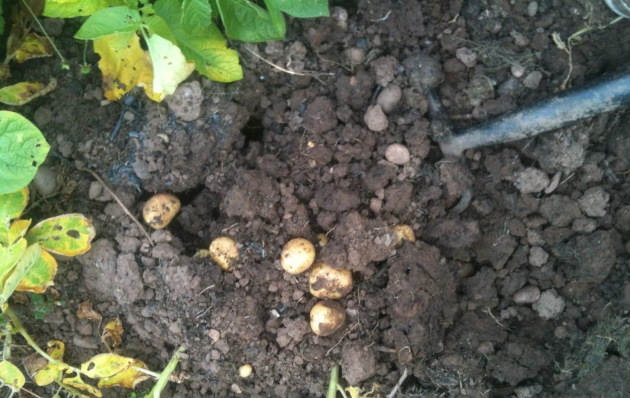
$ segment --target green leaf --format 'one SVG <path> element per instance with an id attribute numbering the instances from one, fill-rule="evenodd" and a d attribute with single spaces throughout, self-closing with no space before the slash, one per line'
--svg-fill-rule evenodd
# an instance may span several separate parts
<path id="1" fill-rule="evenodd" d="M 29 191 L 27 186 L 19 190 L 6 194 L 0 194 L 0 245 L 8 246 L 13 243 L 10 232 L 13 227 L 11 224 L 11 220 L 18 218 L 22 213 L 28 203 L 29 197 Z"/>
<path id="2" fill-rule="evenodd" d="M 134 32 L 140 28 L 141 24 L 141 18 L 139 12 L 128 7 L 124 6 L 119 6 L 98 10 L 87 19 L 76 34 L 74 38 L 86 40 L 92 40 L 113 34 L 127 32 Z"/>
<path id="3" fill-rule="evenodd" d="M 167 23 L 163 18 L 158 15 L 152 15 L 146 19 L 146 26 L 152 36 L 156 34 L 168 40 L 177 45 L 177 40 L 171 29 Z"/>
<path id="4" fill-rule="evenodd" d="M 286 25 L 284 17 L 281 11 L 272 4 L 269 0 L 265 0 L 265 4 L 269 13 L 271 20 L 275 27 L 278 32 L 282 34 L 283 38 L 286 33 Z"/>
<path id="5" fill-rule="evenodd" d="M 24 237 L 31 223 L 30 219 L 25 220 L 17 220 L 12 223 L 9 230 L 9 234 L 8 243 L 11 245 L 15 243 L 20 239 Z"/>
<path id="6" fill-rule="evenodd" d="M 209 0 L 183 0 L 181 18 L 181 25 L 184 26 L 199 28 L 206 28 L 211 25 L 211 21 L 212 9 L 208 1 Z"/>
<path id="7" fill-rule="evenodd" d="M 6 278 L 8 276 L 24 253 L 27 247 L 27 243 L 25 239 L 21 239 L 16 243 L 10 246 L 6 247 L 0 247 L 0 291 L 1 289 L 1 284 Z"/>
<path id="8" fill-rule="evenodd" d="M 91 15 L 97 11 L 108 7 L 121 6 L 128 6 L 133 8 L 137 8 L 137 2 L 132 0 L 46 0 L 45 8 L 42 15 L 51 18 L 72 18 L 80 16 L 87 16 Z"/>
<path id="9" fill-rule="evenodd" d="M 0 194 L 5 194 L 19 190 L 26 186 L 33 178 L 38 168 L 44 160 L 50 148 L 44 137 L 36 126 L 19 114 L 8 111 L 0 111 Z"/>
<path id="10" fill-rule="evenodd" d="M 301 18 L 329 17 L 328 0 L 265 0 L 267 5 L 271 4 L 272 6 L 289 15 L 294 17 Z"/>
<path id="11" fill-rule="evenodd" d="M 5 22 L 3 14 L 3 9 L 2 5 L 3 1 L 0 0 L 0 34 L 4 34 Z"/>
<path id="12" fill-rule="evenodd" d="M 275 40 L 282 40 L 285 36 L 277 30 L 268 12 L 259 6 L 247 0 L 217 0 L 219 11 L 228 36 L 233 39 L 248 42 L 261 42 Z"/>
<path id="13" fill-rule="evenodd" d="M 29 197 L 29 190 L 27 186 L 26 186 L 16 191 L 5 194 L 0 194 L 0 216 L 8 216 L 10 220 L 19 218 L 28 203 Z"/>
<path id="14" fill-rule="evenodd" d="M 179 48 L 170 41 L 158 35 L 153 35 L 146 40 L 153 67 L 153 83 L 152 90 L 163 98 L 167 95 L 173 94 L 178 85 L 190 75 L 195 68 L 194 63 L 189 63 Z"/>
<path id="15" fill-rule="evenodd" d="M 25 383 L 25 377 L 19 369 L 14 365 L 6 360 L 3 360 L 0 364 L 0 380 L 2 383 L 2 385 L 10 387 L 13 392 L 17 392 L 22 388 Z"/>
<path id="16" fill-rule="evenodd" d="M 4 282 L 0 296 L 0 305 L 4 305 L 20 282 L 34 265 L 41 255 L 41 248 L 39 244 L 33 244 L 26 249 L 14 268 L 12 273 L 10 273 Z"/>
<path id="17" fill-rule="evenodd" d="M 75 256 L 87 252 L 91 246 L 91 242 L 95 235 L 95 230 L 90 220 L 80 214 L 67 214 L 44 220 L 36 225 L 27 233 L 26 238 L 29 244 L 40 243 L 44 249 L 50 252 L 66 256 Z"/>
<path id="18" fill-rule="evenodd" d="M 195 62 L 195 67 L 198 72 L 214 81 L 225 82 L 231 82 L 241 79 L 243 75 L 239 62 L 237 52 L 227 48 L 227 41 L 216 25 L 210 24 L 205 30 L 181 24 L 182 18 L 181 8 L 177 0 L 158 0 L 155 4 L 156 14 L 162 17 L 171 28 L 179 46 L 186 58 Z"/>

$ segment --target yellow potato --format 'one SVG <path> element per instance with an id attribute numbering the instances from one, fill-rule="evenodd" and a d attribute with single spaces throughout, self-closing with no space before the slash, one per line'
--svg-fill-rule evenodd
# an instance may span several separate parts
<path id="1" fill-rule="evenodd" d="M 396 243 L 395 242 L 396 247 L 400 247 L 403 240 L 412 241 L 410 242 L 415 242 L 415 236 L 414 232 L 410 226 L 402 224 L 393 226 L 391 230 L 395 233 Z"/>
<path id="2" fill-rule="evenodd" d="M 318 235 L 317 233 L 318 244 L 323 247 L 324 246 L 327 244 L 329 239 L 328 238 L 326 234 L 320 233 Z"/>
<path id="3" fill-rule="evenodd" d="M 235 241 L 228 237 L 218 237 L 211 242 L 209 249 L 209 253 L 213 261 L 215 261 L 225 272 L 232 272 L 234 269 L 233 264 L 238 258 L 238 250 Z"/>
<path id="4" fill-rule="evenodd" d="M 342 326 L 345 322 L 346 314 L 343 308 L 336 302 L 328 300 L 318 302 L 311 310 L 310 315 L 310 325 L 313 332 L 320 336 L 328 336 L 332 334 Z"/>
<path id="5" fill-rule="evenodd" d="M 251 365 L 249 364 L 244 364 L 239 367 L 239 373 L 240 377 L 245 378 L 249 377 L 252 373 L 253 369 Z"/>
<path id="6" fill-rule="evenodd" d="M 178 198 L 171 194 L 161 193 L 153 196 L 146 202 L 143 208 L 143 218 L 148 225 L 154 229 L 163 229 L 169 224 L 181 208 L 181 204 Z"/>
<path id="7" fill-rule="evenodd" d="M 308 283 L 311 294 L 317 298 L 326 299 L 338 299 L 349 293 L 352 289 L 353 284 L 352 271 L 345 269 L 337 269 L 330 267 L 327 263 L 319 262 L 314 264 L 311 269 Z"/>
<path id="8" fill-rule="evenodd" d="M 289 241 L 284 247 L 281 254 L 281 265 L 284 270 L 291 274 L 298 274 L 307 270 L 312 264 L 315 258 L 315 248 L 311 242 L 302 238 L 297 238 Z"/>

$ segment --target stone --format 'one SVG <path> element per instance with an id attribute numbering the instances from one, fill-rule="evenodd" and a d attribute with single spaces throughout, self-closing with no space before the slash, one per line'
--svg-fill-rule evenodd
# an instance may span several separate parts
<path id="1" fill-rule="evenodd" d="M 533 304 L 533 309 L 537 312 L 540 317 L 547 319 L 554 319 L 560 316 L 564 310 L 565 306 L 565 301 L 563 297 L 559 296 L 557 292 L 553 288 L 542 293 L 539 300 Z"/>
<path id="2" fill-rule="evenodd" d="M 534 303 L 538 301 L 541 295 L 540 289 L 536 286 L 530 285 L 525 287 L 514 293 L 513 298 L 516 304 L 529 304 Z"/>

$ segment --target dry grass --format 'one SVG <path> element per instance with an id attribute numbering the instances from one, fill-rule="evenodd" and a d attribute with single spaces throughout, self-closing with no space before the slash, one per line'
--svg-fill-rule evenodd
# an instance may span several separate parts
<path id="1" fill-rule="evenodd" d="M 613 352 L 630 361 L 630 322 L 626 319 L 616 316 L 605 316 L 595 327 L 590 329 L 581 350 L 581 354 L 582 364 L 578 372 L 577 377 L 582 378 L 594 373 L 597 368 L 607 357 L 609 352 Z"/>

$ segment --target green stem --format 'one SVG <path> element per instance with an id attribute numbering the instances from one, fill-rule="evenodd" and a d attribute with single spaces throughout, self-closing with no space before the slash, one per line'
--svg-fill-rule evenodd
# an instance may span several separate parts
<path id="1" fill-rule="evenodd" d="M 45 29 L 37 17 L 33 12 L 26 2 L 25 0 L 21 0 L 24 6 L 29 12 L 34 20 L 42 31 L 50 43 L 56 53 L 61 60 L 62 64 L 62 68 L 66 69 L 68 64 L 67 60 L 65 59 L 47 33 Z"/>
<path id="2" fill-rule="evenodd" d="M 11 349 L 12 337 L 12 333 L 10 325 L 6 325 L 4 342 L 3 355 L 3 360 L 8 361 L 11 357 Z"/>
<path id="3" fill-rule="evenodd" d="M 177 366 L 180 359 L 180 354 L 186 351 L 186 347 L 180 346 L 175 352 L 172 357 L 170 361 L 163 371 L 159 376 L 158 380 L 153 388 L 144 398 L 160 398 L 161 393 L 165 387 L 169 380 L 170 376 Z"/>
<path id="4" fill-rule="evenodd" d="M 3 312 L 10 320 L 13 326 L 13 333 L 19 333 L 26 341 L 28 345 L 32 347 L 35 351 L 50 362 L 55 364 L 68 366 L 68 369 L 73 371 L 78 374 L 82 374 L 81 370 L 57 360 L 51 357 L 37 345 L 31 337 L 26 331 L 23 326 L 21 322 L 13 312 L 7 305 L 3 310 Z"/>
<path id="5" fill-rule="evenodd" d="M 332 369 L 327 393 L 326 398 L 336 398 L 337 394 L 337 389 L 339 377 L 339 372 L 340 368 L 339 365 L 335 365 Z"/>

